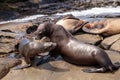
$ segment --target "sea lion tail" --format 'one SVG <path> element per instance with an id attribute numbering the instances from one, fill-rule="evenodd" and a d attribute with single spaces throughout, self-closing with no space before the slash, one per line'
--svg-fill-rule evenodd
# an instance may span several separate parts
<path id="1" fill-rule="evenodd" d="M 119 70 L 120 66 L 120 62 L 116 62 L 115 64 L 114 62 L 114 66 L 118 68 Z"/>
<path id="2" fill-rule="evenodd" d="M 114 70 L 118 70 L 120 67 L 120 62 L 118 62 L 114 63 L 112 66 L 109 66 L 109 69 L 112 73 Z"/>

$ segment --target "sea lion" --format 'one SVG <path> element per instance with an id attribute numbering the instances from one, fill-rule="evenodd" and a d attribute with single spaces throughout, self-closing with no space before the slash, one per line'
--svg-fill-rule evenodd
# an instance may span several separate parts
<path id="1" fill-rule="evenodd" d="M 93 22 L 95 21 L 91 22 L 88 23 L 82 27 L 82 30 L 89 33 L 100 34 L 107 36 L 113 35 L 119 33 L 120 33 L 120 25 L 119 21 L 120 23 L 120 18 L 114 18 L 112 19 L 108 18 L 110 19 L 105 19 L 98 21 L 97 21 Z"/>
<path id="2" fill-rule="evenodd" d="M 27 38 L 23 37 L 25 38 L 22 38 L 16 41 L 16 43 L 19 43 L 18 46 L 19 44 L 18 48 L 19 54 L 22 54 L 26 63 L 27 64 L 23 66 L 19 66 L 19 67 L 15 69 L 21 69 L 26 68 L 31 66 L 31 63 L 30 58 L 35 57 L 37 55 L 43 56 L 43 53 L 46 52 L 47 52 L 55 48 L 56 44 L 57 43 L 50 42 L 46 42 L 42 43 L 41 41 L 41 43 L 36 41 L 31 41 Z"/>
<path id="3" fill-rule="evenodd" d="M 63 58 L 64 60 L 69 62 L 70 63 L 78 65 L 84 65 L 88 66 L 90 65 L 94 65 L 96 64 L 100 66 L 100 68 L 98 68 L 92 69 L 94 68 L 88 69 L 83 69 L 84 72 L 100 72 L 113 71 L 119 69 L 120 65 L 120 63 L 117 65 L 113 64 L 110 59 L 106 52 L 100 48 L 93 45 L 87 44 L 79 41 L 75 38 L 74 38 L 72 34 L 66 30 L 60 25 L 55 24 L 51 23 L 42 23 L 42 25 L 41 23 L 35 32 L 28 35 L 26 36 L 37 36 L 39 39 L 43 37 L 44 36 L 49 37 L 51 41 L 57 44 L 57 46 L 52 50 L 51 51 L 52 55 L 55 54 L 60 54 Z"/>
<path id="4" fill-rule="evenodd" d="M 6 74 L 7 76 L 7 74 L 10 70 L 12 68 L 20 64 L 21 64 L 21 60 L 13 58 L 0 58 L 0 79 L 2 79 Z"/>
<path id="5" fill-rule="evenodd" d="M 57 21 L 56 24 L 61 25 L 67 30 L 71 33 L 74 34 L 80 29 L 81 29 L 82 25 L 86 23 L 86 21 L 82 20 L 79 19 L 74 17 L 75 16 L 69 15 Z"/>

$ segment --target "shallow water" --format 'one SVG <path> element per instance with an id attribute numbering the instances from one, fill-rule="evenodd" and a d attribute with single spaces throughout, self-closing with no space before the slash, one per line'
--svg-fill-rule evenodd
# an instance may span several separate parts
<path id="1" fill-rule="evenodd" d="M 105 17 L 120 17 L 120 6 L 116 7 L 112 7 L 108 6 L 109 7 L 100 7 L 102 8 L 98 7 L 97 7 L 85 10 L 78 11 L 77 9 L 77 11 L 73 11 L 61 13 L 57 13 L 52 15 L 52 17 L 57 17 L 69 14 L 71 14 L 78 18 L 83 19 L 88 21 L 99 20 L 104 18 Z M 26 17 L 19 19 L 10 20 L 6 21 L 1 21 L 0 24 L 3 24 L 13 22 L 24 22 L 32 20 L 45 16 L 46 16 L 48 15 L 40 14 L 38 15 L 26 16 Z M 98 18 L 95 18 L 96 17 Z"/>

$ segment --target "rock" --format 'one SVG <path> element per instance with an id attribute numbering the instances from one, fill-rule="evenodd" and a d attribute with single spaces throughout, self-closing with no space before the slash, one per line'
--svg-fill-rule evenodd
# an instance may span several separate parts
<path id="1" fill-rule="evenodd" d="M 105 49 L 109 49 L 111 45 L 117 41 L 119 38 L 120 40 L 120 34 L 116 34 L 118 35 L 114 35 L 106 38 L 101 42 L 101 46 Z"/>
<path id="2" fill-rule="evenodd" d="M 115 51 L 109 50 L 105 50 L 106 53 L 111 54 L 117 55 L 120 54 L 120 53 Z"/>
<path id="3" fill-rule="evenodd" d="M 14 39 L 6 38 L 2 38 L 1 40 L 0 38 L 0 43 L 12 43 L 16 40 Z"/>
<path id="4" fill-rule="evenodd" d="M 9 22 L 11 23 L 0 24 L 0 31 L 3 30 L 8 30 L 14 33 L 23 32 L 25 32 L 27 28 L 33 25 L 31 22 Z"/>
<path id="5" fill-rule="evenodd" d="M 105 50 L 105 51 L 109 56 L 111 60 L 112 58 L 112 62 L 119 62 L 120 60 L 120 53 L 118 52 L 109 50 Z M 118 57 L 119 58 L 116 57 L 117 55 Z"/>
<path id="6" fill-rule="evenodd" d="M 63 0 L 29 0 L 29 2 L 36 4 L 41 3 L 45 3 L 43 4 L 50 3 L 54 3 L 62 1 L 65 1 Z"/>
<path id="7" fill-rule="evenodd" d="M 54 61 L 47 63 L 44 64 L 37 67 L 33 67 L 27 68 L 23 70 L 12 70 L 7 74 L 8 75 L 4 77 L 3 80 L 13 80 L 14 77 L 14 80 L 25 80 L 23 79 L 30 80 L 64 80 L 62 79 L 67 80 L 116 80 L 120 79 L 120 70 L 116 71 L 114 74 L 110 73 L 86 73 L 81 71 L 81 69 L 85 68 L 89 68 L 88 67 L 82 66 L 78 66 L 70 64 L 64 61 L 60 60 L 61 61 Z M 116 54 L 109 54 L 110 57 L 113 63 L 114 62 L 120 61 L 120 55 L 118 54 L 114 55 Z"/>
<path id="8" fill-rule="evenodd" d="M 11 70 L 7 69 L 9 68 L 4 65 L 0 65 L 0 79 L 1 79 Z"/>
<path id="9" fill-rule="evenodd" d="M 98 44 L 103 38 L 102 37 L 98 35 L 88 34 L 82 34 L 78 35 L 75 35 L 76 38 L 80 41 L 91 44 Z"/>
<path id="10" fill-rule="evenodd" d="M 14 43 L 16 38 L 25 34 L 26 34 L 26 32 L 27 28 L 31 26 L 33 24 L 30 22 L 16 23 L 14 23 L 10 22 L 12 23 L 0 24 L 0 54 L 1 54 L 5 53 L 3 54 L 8 53 L 14 50 L 15 43 Z"/>
<path id="11" fill-rule="evenodd" d="M 21 60 L 8 58 L 0 58 L 0 79 L 4 77 L 10 70 L 10 68 L 17 66 L 19 64 L 21 64 Z"/>
<path id="12" fill-rule="evenodd" d="M 0 31 L 0 38 L 9 38 L 14 39 L 17 35 L 17 34 L 9 32 L 6 32 Z"/>
<path id="13" fill-rule="evenodd" d="M 30 3 L 36 4 L 42 2 L 42 0 L 29 0 Z"/>
<path id="14" fill-rule="evenodd" d="M 110 51 L 111 50 L 115 51 L 120 52 L 120 40 L 118 40 L 110 47 Z"/>
<path id="15" fill-rule="evenodd" d="M 6 43 L 0 43 L 0 55 L 3 54 L 7 54 L 12 51 L 14 50 L 14 44 L 12 43 L 4 44 Z"/>

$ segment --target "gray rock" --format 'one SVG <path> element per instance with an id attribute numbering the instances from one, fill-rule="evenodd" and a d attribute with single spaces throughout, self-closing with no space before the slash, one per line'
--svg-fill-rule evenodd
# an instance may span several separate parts
<path id="1" fill-rule="evenodd" d="M 103 38 L 102 37 L 98 35 L 88 34 L 81 34 L 79 35 L 75 35 L 76 38 L 80 41 L 91 44 L 96 44 L 100 42 Z"/>
<path id="2" fill-rule="evenodd" d="M 110 47 L 110 51 L 111 50 L 115 51 L 120 52 L 120 40 L 117 41 Z"/>
<path id="3" fill-rule="evenodd" d="M 109 49 L 111 45 L 117 41 L 119 38 L 120 40 L 120 34 L 116 34 L 118 35 L 114 35 L 106 38 L 101 42 L 101 46 L 106 49 Z"/>

